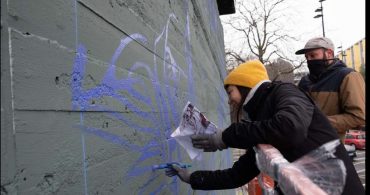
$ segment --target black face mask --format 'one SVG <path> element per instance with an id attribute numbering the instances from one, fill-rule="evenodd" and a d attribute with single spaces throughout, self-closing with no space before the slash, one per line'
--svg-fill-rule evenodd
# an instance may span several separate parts
<path id="1" fill-rule="evenodd" d="M 309 77 L 312 81 L 317 81 L 322 73 L 324 73 L 328 68 L 329 67 L 328 60 L 334 60 L 332 59 L 327 59 L 323 58 L 325 59 L 315 60 L 307 60 L 307 63 L 310 74 Z"/>
<path id="2" fill-rule="evenodd" d="M 326 71 L 327 67 L 327 60 L 321 59 L 319 60 L 308 60 L 307 63 L 310 75 L 309 76 L 311 80 L 317 80 L 322 73 Z"/>

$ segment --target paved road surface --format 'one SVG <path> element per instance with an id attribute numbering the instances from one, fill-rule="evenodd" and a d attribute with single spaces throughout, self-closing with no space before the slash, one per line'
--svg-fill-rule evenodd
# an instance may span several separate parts
<path id="1" fill-rule="evenodd" d="M 358 156 L 353 159 L 353 163 L 360 178 L 362 182 L 364 187 L 366 188 L 365 183 L 365 154 L 366 150 L 356 150 L 357 155 Z"/>

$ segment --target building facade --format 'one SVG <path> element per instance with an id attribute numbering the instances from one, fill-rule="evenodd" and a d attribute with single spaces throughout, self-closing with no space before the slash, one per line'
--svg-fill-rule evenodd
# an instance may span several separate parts
<path id="1" fill-rule="evenodd" d="M 366 39 L 364 38 L 354 44 L 348 48 L 344 50 L 340 50 L 338 53 L 337 57 L 342 60 L 346 63 L 348 67 L 352 68 L 359 72 L 361 72 L 361 67 L 363 66 L 364 69 L 366 62 L 365 49 L 366 43 Z"/>

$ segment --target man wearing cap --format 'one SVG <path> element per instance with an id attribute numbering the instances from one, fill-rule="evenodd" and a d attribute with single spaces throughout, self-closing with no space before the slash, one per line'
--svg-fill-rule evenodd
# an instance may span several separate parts
<path id="1" fill-rule="evenodd" d="M 296 55 L 304 54 L 307 61 L 309 71 L 308 75 L 302 78 L 298 86 L 310 94 L 319 107 L 327 116 L 330 122 L 336 129 L 343 143 L 346 131 L 350 129 L 356 129 L 365 125 L 365 83 L 361 74 L 352 69 L 347 67 L 344 62 L 334 57 L 334 45 L 331 40 L 325 37 L 317 37 L 309 40 L 306 44 L 304 48 L 297 51 Z"/>

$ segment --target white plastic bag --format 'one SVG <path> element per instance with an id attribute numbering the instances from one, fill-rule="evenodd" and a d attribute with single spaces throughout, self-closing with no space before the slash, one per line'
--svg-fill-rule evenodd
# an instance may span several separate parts
<path id="1" fill-rule="evenodd" d="M 346 169 L 343 161 L 335 156 L 336 147 L 340 144 L 340 140 L 333 140 L 312 151 L 291 163 L 286 160 L 277 149 L 270 145 L 266 144 L 260 144 L 253 149 L 256 151 L 256 163 L 261 172 L 267 173 L 270 176 L 279 184 L 281 190 L 288 195 L 301 194 L 303 188 L 306 194 L 310 194 L 309 190 L 312 190 L 312 194 L 323 194 L 338 195 L 342 193 L 346 180 Z M 314 189 L 304 188 L 313 185 L 320 187 L 314 193 Z M 264 189 L 265 192 L 271 192 L 272 189 Z"/>
<path id="2" fill-rule="evenodd" d="M 180 123 L 178 127 L 171 135 L 171 137 L 175 138 L 178 143 L 185 149 L 192 160 L 195 159 L 201 160 L 202 149 L 197 149 L 192 146 L 191 140 L 190 136 L 196 134 L 212 134 L 217 132 L 217 126 L 208 120 L 191 102 L 187 102 L 187 103 L 183 111 L 182 116 Z"/>

